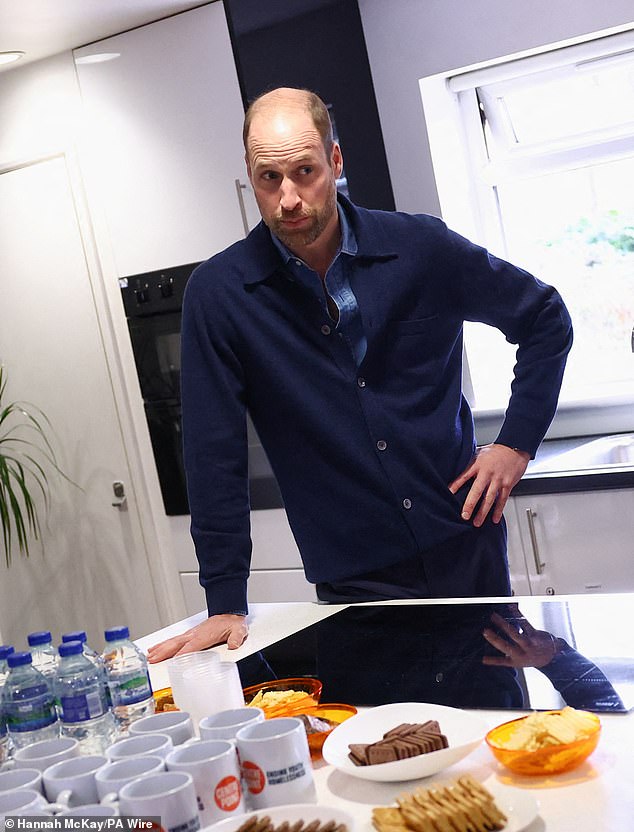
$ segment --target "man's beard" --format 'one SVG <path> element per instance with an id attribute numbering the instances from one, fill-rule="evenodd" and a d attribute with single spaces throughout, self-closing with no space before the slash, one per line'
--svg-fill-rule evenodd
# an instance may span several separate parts
<path id="1" fill-rule="evenodd" d="M 304 247 L 316 241 L 326 228 L 336 210 L 336 188 L 334 184 L 322 209 L 310 208 L 297 213 L 280 213 L 271 218 L 269 222 L 269 229 L 291 250 L 297 246 Z M 295 230 L 283 224 L 285 220 L 297 220 L 303 218 L 308 218 L 310 222 Z"/>

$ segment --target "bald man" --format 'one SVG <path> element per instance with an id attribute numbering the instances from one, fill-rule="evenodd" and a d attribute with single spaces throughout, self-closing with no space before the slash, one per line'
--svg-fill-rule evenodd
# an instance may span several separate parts
<path id="1" fill-rule="evenodd" d="M 247 169 L 263 221 L 247 237 L 198 267 L 189 281 L 183 306 L 182 375 L 184 450 L 194 540 L 210 617 L 191 630 L 150 649 L 151 662 L 223 642 L 237 648 L 247 636 L 247 586 L 251 552 L 248 487 L 246 413 L 248 409 L 273 468 L 307 575 L 322 601 L 343 603 L 391 598 L 501 596 L 510 595 L 503 508 L 552 421 L 572 335 L 570 318 L 557 291 L 447 229 L 437 217 L 363 210 L 336 192 L 344 163 L 324 103 L 310 91 L 281 87 L 256 99 L 246 114 L 243 134 Z M 472 416 L 461 389 L 462 329 L 465 319 L 497 326 L 518 349 L 512 395 L 495 443 L 476 448 Z"/>

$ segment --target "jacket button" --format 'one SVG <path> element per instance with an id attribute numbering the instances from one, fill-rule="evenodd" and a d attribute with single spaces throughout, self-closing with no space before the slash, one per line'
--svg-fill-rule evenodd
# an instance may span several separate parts
<path id="1" fill-rule="evenodd" d="M 386 450 L 387 446 L 387 442 L 384 440 L 378 440 L 376 444 L 376 446 L 379 451 L 383 451 Z"/>
<path id="2" fill-rule="evenodd" d="M 331 329 L 329 325 L 325 324 L 321 327 L 321 330 L 322 334 L 326 336 L 330 335 L 331 331 Z"/>
<path id="3" fill-rule="evenodd" d="M 366 381 L 363 377 L 359 377 L 357 380 L 357 383 L 360 388 L 364 388 L 366 385 Z"/>
<path id="4" fill-rule="evenodd" d="M 403 508 L 407 510 L 411 509 L 412 505 L 412 501 L 408 498 L 404 498 L 406 499 L 403 499 L 402 504 Z"/>
<path id="5" fill-rule="evenodd" d="M 435 680 L 437 683 L 441 683 L 442 682 L 444 678 L 444 674 L 442 672 L 438 672 L 435 676 Z"/>

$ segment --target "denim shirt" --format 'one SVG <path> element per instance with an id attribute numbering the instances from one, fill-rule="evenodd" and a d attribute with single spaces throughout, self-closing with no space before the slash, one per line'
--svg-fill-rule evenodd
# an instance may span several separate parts
<path id="1" fill-rule="evenodd" d="M 325 288 L 336 305 L 339 314 L 335 329 L 347 342 L 357 367 L 363 362 L 367 349 L 367 339 L 363 329 L 358 303 L 350 283 L 351 259 L 357 254 L 358 248 L 356 238 L 342 206 L 337 204 L 341 233 L 341 242 L 334 259 L 327 271 L 324 280 Z M 272 241 L 280 253 L 289 271 L 289 279 L 294 280 L 316 296 L 324 310 L 328 313 L 327 305 L 319 275 L 286 247 L 278 237 L 271 232 Z"/>

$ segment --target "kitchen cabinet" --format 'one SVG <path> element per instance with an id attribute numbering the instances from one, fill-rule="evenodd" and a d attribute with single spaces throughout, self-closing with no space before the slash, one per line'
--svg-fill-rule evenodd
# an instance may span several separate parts
<path id="1" fill-rule="evenodd" d="M 539 494 L 513 497 L 509 500 L 505 514 L 509 531 L 509 560 L 514 563 L 524 560 L 528 581 L 528 594 L 561 594 L 603 592 L 625 592 L 634 590 L 634 489 L 613 489 L 573 493 Z M 514 590 L 520 595 L 523 588 L 519 586 Z"/>
<path id="2" fill-rule="evenodd" d="M 206 259 L 245 235 L 245 229 L 257 219 L 247 182 L 241 141 L 243 108 L 227 25 L 222 3 L 212 3 L 77 49 L 74 54 L 85 113 L 84 166 L 89 176 L 91 208 L 103 210 L 109 246 L 119 277 Z M 100 55 L 111 55 L 113 59 L 85 63 Z"/>

